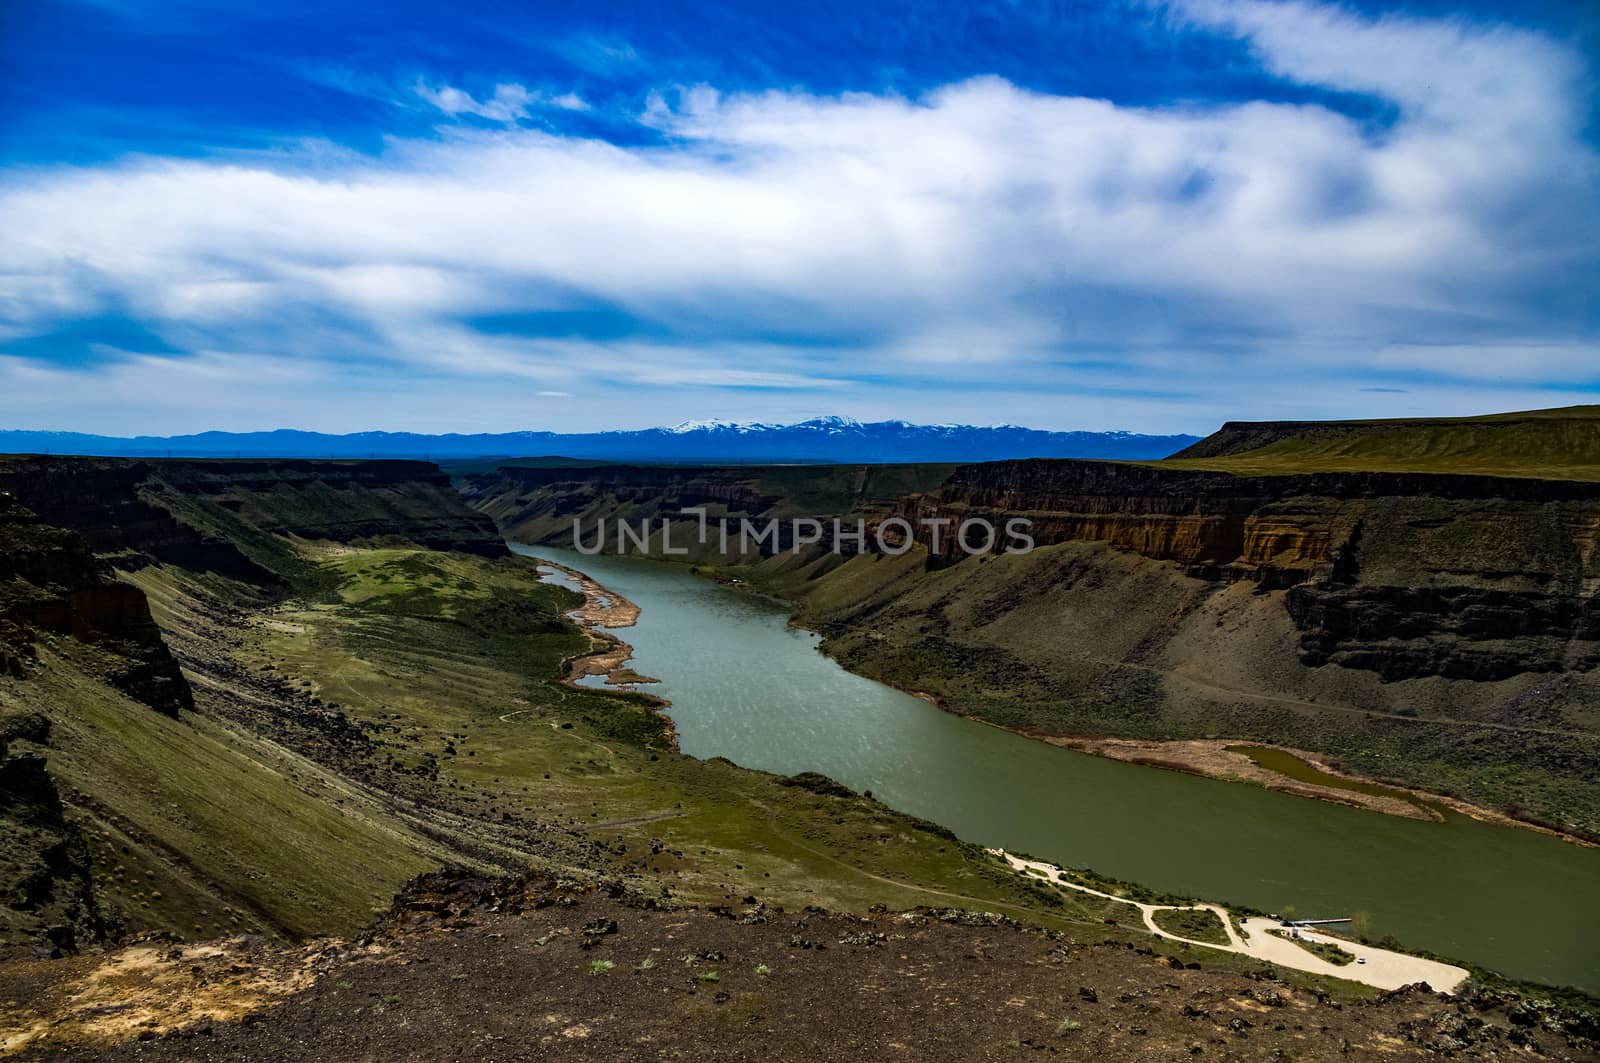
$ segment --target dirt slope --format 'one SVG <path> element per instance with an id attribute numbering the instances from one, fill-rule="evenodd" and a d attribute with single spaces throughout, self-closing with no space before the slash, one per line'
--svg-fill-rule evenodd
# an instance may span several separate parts
<path id="1" fill-rule="evenodd" d="M 1174 959 L 1132 946 L 1025 929 L 1000 918 L 940 909 L 854 918 L 815 911 L 780 913 L 754 900 L 721 911 L 664 909 L 648 898 L 536 877 L 520 882 L 441 874 L 419 882 L 372 937 L 298 953 L 234 946 L 229 954 L 181 949 L 124 981 L 132 1019 L 117 1035 L 142 1038 L 107 1044 L 97 997 L 85 997 L 71 1020 L 46 1032 L 28 1048 L 40 1060 L 440 1060 L 952 1060 L 1007 1059 L 1038 1052 L 1074 1059 L 1415 1059 L 1447 1054 L 1476 1058 L 1596 1058 L 1593 1044 L 1577 1032 L 1555 1032 L 1538 1012 L 1488 996 L 1452 1001 L 1415 988 L 1343 1001 L 1258 974 L 1216 971 L 1202 958 Z M 187 980 L 218 1012 L 216 1019 L 197 1013 L 170 988 Z M 12 1008 L 0 1023 L 26 1029 L 25 1009 Z M 231 983 L 245 1013 L 211 987 Z M 26 988 L 63 999 L 60 986 L 34 984 Z"/>

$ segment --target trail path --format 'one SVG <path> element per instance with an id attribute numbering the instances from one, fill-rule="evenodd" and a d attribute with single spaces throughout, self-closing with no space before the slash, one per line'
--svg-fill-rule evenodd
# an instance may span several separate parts
<path id="1" fill-rule="evenodd" d="M 1437 992 L 1452 993 L 1470 976 L 1464 968 L 1305 930 L 1300 935 L 1307 941 L 1332 943 L 1366 962 L 1337 965 L 1319 957 L 1294 942 L 1267 932 L 1282 927 L 1280 920 L 1255 916 L 1243 919 L 1244 938 L 1236 931 L 1229 913 L 1223 906 L 1209 903 L 1187 906 L 1149 904 L 1120 897 L 1070 881 L 1059 866 L 1023 858 L 996 849 L 990 850 L 1020 872 L 1040 871 L 1051 883 L 1137 908 L 1147 929 L 1155 936 L 1195 946 L 1240 954 L 1296 970 L 1354 981 L 1387 990 L 1424 981 Z M 1230 944 L 1222 945 L 1185 938 L 1161 929 L 1154 920 L 1155 912 L 1162 911 L 1207 910 L 1216 914 L 1224 926 Z"/>

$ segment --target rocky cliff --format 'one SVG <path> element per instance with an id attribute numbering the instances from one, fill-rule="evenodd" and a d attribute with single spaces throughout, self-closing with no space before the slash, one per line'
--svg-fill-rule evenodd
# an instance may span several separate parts
<path id="1" fill-rule="evenodd" d="M 156 625 L 143 593 L 104 574 L 84 538 L 70 531 L 48 525 L 9 496 L 0 493 L 0 901 L 0 941 L 26 941 L 54 956 L 101 937 L 108 928 L 97 909 L 91 881 L 89 850 L 79 826 L 68 815 L 50 768 L 52 720 L 17 695 L 17 687 L 31 687 L 42 668 L 40 642 L 51 642 L 57 662 L 66 654 L 83 685 L 128 694 L 122 725 L 140 728 L 137 717 L 150 711 L 172 718 L 195 707 L 191 690 Z"/>
<path id="2" fill-rule="evenodd" d="M 150 461 L 79 458 L 19 458 L 0 461 L 0 487 L 49 523 L 79 532 L 98 555 L 125 554 L 124 567 L 152 561 L 177 564 L 194 571 L 212 571 L 254 583 L 281 582 L 290 560 L 277 536 L 349 542 L 389 537 L 437 549 L 458 550 L 483 556 L 502 556 L 505 548 L 491 520 L 466 508 L 439 468 L 426 462 L 200 461 Z"/>
<path id="3" fill-rule="evenodd" d="M 859 465 L 690 467 L 630 465 L 551 468 L 508 467 L 464 477 L 459 486 L 468 503 L 494 519 L 505 533 L 524 542 L 571 546 L 575 521 L 591 544 L 599 522 L 651 520 L 656 528 L 662 518 L 693 523 L 695 518 L 681 516 L 684 509 L 704 509 L 709 528 L 726 525 L 730 542 L 738 543 L 741 521 L 750 520 L 762 528 L 768 520 L 779 520 L 777 549 L 787 549 L 792 541 L 792 519 L 810 517 L 873 520 L 888 514 L 905 494 L 933 489 L 957 466 L 933 465 Z M 716 552 L 697 542 L 688 544 L 695 560 L 716 561 Z M 773 546 L 751 546 L 749 557 L 772 552 Z M 713 547 L 721 541 L 714 529 L 707 534 Z"/>
<path id="4" fill-rule="evenodd" d="M 1027 732 L 1054 735 L 1247 740 L 1313 750 L 1371 776 L 1452 794 L 1579 833 L 1600 833 L 1600 738 L 1600 622 L 1594 595 L 1600 584 L 1600 483 L 1403 472 L 1329 472 L 1264 476 L 1119 463 L 1035 460 L 976 464 L 947 470 L 895 500 L 812 496 L 815 517 L 856 513 L 888 530 L 893 516 L 912 524 L 919 548 L 905 554 L 691 555 L 694 563 L 738 565 L 740 579 L 795 601 L 802 623 L 825 634 L 827 650 L 853 670 L 936 697 L 949 708 Z M 523 541 L 570 545 L 571 519 L 665 514 L 682 505 L 710 504 L 714 513 L 770 515 L 794 506 L 793 494 L 761 489 L 769 470 L 613 469 L 521 471 L 478 481 L 467 493 Z M 1026 517 L 1037 549 L 1009 555 L 1002 535 L 990 553 L 970 557 L 957 542 L 961 523 L 976 517 L 997 525 Z M 942 522 L 938 546 L 928 523 Z"/>
<path id="5" fill-rule="evenodd" d="M 1098 541 L 1155 561 L 1172 562 L 1199 579 L 1252 581 L 1264 590 L 1290 588 L 1285 606 L 1301 631 L 1304 663 L 1370 669 L 1392 680 L 1430 675 L 1495 680 L 1528 671 L 1587 669 L 1600 661 L 1600 630 L 1593 593 L 1600 580 L 1600 484 L 1489 477 L 1391 473 L 1332 473 L 1256 477 L 1107 463 L 1029 460 L 962 467 L 935 492 L 908 497 L 898 507 L 937 562 L 954 563 L 964 556 L 954 533 L 965 520 L 981 519 L 998 525 L 1018 515 L 1030 519 L 1036 545 Z M 935 542 L 934 521 L 948 529 Z"/>
<path id="6" fill-rule="evenodd" d="M 35 656 L 34 641 L 42 632 L 67 636 L 102 650 L 103 675 L 112 685 L 169 716 L 193 706 L 192 695 L 163 639 L 142 592 L 104 574 L 85 540 L 73 532 L 48 525 L 7 495 L 0 494 L 0 673 L 23 678 Z"/>
<path id="7" fill-rule="evenodd" d="M 0 939 L 31 941 L 41 954 L 59 956 L 104 935 L 108 928 L 97 908 L 93 891 L 89 851 L 79 827 L 68 818 L 54 779 L 47 770 L 47 749 L 51 727 L 48 719 L 36 714 L 0 712 L 0 843 Z"/>
<path id="8" fill-rule="evenodd" d="M 723 513 L 755 516 L 768 512 L 782 501 L 782 494 L 761 482 L 758 470 L 738 468 L 684 468 L 661 466 L 608 465 L 592 467 L 546 468 L 505 468 L 464 478 L 461 488 L 468 501 L 512 524 L 545 518 L 570 526 L 571 518 L 589 513 L 597 503 L 604 503 L 612 515 L 645 504 L 653 514 L 675 513 L 685 507 L 718 507 Z"/>

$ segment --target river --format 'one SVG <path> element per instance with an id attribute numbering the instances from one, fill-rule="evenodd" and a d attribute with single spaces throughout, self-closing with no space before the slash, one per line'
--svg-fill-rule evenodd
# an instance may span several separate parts
<path id="1" fill-rule="evenodd" d="M 1179 894 L 1276 911 L 1291 904 L 1306 919 L 1370 912 L 1375 934 L 1391 934 L 1406 946 L 1476 962 L 1512 976 L 1600 991 L 1600 853 L 1530 831 L 1452 817 L 1444 824 L 1410 820 L 1262 789 L 1109 760 L 1050 746 L 949 714 L 917 698 L 848 672 L 817 651 L 818 636 L 789 626 L 784 604 L 716 584 L 672 563 L 516 546 L 517 552 L 546 557 L 584 572 L 642 608 L 637 626 L 619 632 L 636 651 L 630 666 L 662 681 L 647 689 L 668 699 L 682 752 L 778 773 L 821 772 L 898 809 L 947 826 L 968 841 L 1011 849 Z"/>

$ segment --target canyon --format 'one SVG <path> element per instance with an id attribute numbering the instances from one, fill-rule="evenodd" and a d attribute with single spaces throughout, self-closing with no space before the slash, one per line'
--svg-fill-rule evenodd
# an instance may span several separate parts
<path id="1" fill-rule="evenodd" d="M 247 955 L 263 940 L 296 965 L 306 936 L 358 935 L 413 876 L 445 865 L 486 881 L 542 867 L 568 892 L 616 887 L 668 910 L 726 910 L 864 912 L 939 903 L 1004 912 L 1116 954 L 1152 946 L 1090 897 L 1040 890 L 942 829 L 822 778 L 777 776 L 682 754 L 652 698 L 564 685 L 571 660 L 597 647 L 566 618 L 579 596 L 539 581 L 532 565 L 509 555 L 503 538 L 566 543 L 574 516 L 658 517 L 703 507 L 711 520 L 1026 514 L 1036 519 L 1039 548 L 1029 555 L 945 556 L 923 540 L 902 556 L 781 549 L 720 558 L 711 539 L 689 557 L 703 573 L 783 596 L 851 670 L 926 694 L 949 709 L 1029 734 L 1258 735 L 1344 761 L 1353 772 L 1408 780 L 1580 832 L 1588 805 L 1584 594 L 1587 496 L 1465 488 L 1442 499 L 1426 477 L 1397 497 L 1390 481 L 1352 479 L 1243 486 L 1234 477 L 1122 473 L 1144 467 L 1049 461 L 984 466 L 682 467 L 612 466 L 478 470 L 451 478 L 430 463 L 0 458 L 0 773 L 4 779 L 0 976 L 53 997 L 143 934 L 195 955 Z M 1500 640 L 1491 598 L 1452 630 L 1427 601 L 1396 602 L 1389 587 L 1503 594 L 1502 613 L 1545 594 L 1550 631 L 1573 631 L 1560 653 L 1545 630 Z M 1327 599 L 1374 589 L 1416 629 L 1406 645 L 1355 623 L 1371 606 Z M 1503 1025 L 1524 990 L 1478 970 L 1462 999 Z M 262 1027 L 238 1018 L 262 1005 L 229 1000 L 184 1012 L 234 1037 Z M 59 1036 L 103 1045 L 180 1022 L 152 1016 L 120 1032 L 61 1025 Z M 1521 541 L 1462 545 L 1509 512 Z M 0 1036 L 54 1021 L 0 1007 Z M 1405 568 L 1417 541 L 1437 553 L 1425 580 Z M 1157 900 L 1158 893 L 1085 875 L 1100 891 Z M 287 980 L 295 993 L 329 991 L 326 972 Z M 1176 1010 L 1150 1022 L 1180 1038 L 1191 1018 Z M 1360 660 L 1369 644 L 1396 666 Z"/>
<path id="2" fill-rule="evenodd" d="M 678 519 L 684 507 L 701 507 L 730 530 L 749 515 L 904 521 L 915 530 L 915 550 L 894 557 L 872 547 L 840 553 L 789 543 L 722 555 L 715 532 L 678 558 L 793 601 L 799 622 L 824 634 L 826 650 L 855 671 L 935 698 L 950 710 L 1048 738 L 1235 739 L 1277 744 L 1320 755 L 1327 765 L 1390 783 L 1424 789 L 1579 837 L 1600 836 L 1600 680 L 1600 623 L 1593 597 L 1599 575 L 1600 484 L 1572 480 L 1356 470 L 1249 476 L 1165 465 L 1039 459 L 928 468 L 938 482 L 898 496 L 861 489 L 818 495 L 762 480 L 765 470 L 626 467 L 498 471 L 463 477 L 462 493 L 519 541 L 569 546 L 575 518 Z M 969 556 L 954 540 L 964 520 L 1000 524 L 1026 518 L 1036 547 L 1031 553 Z M 643 552 L 663 557 L 659 536 Z"/>

